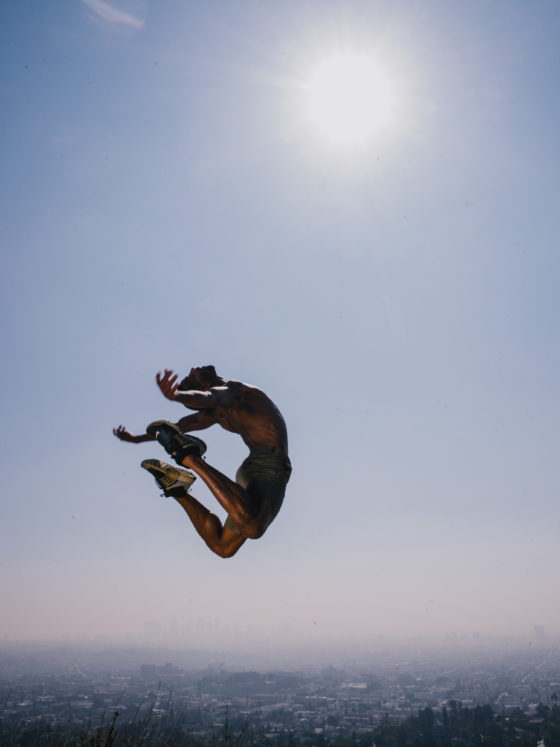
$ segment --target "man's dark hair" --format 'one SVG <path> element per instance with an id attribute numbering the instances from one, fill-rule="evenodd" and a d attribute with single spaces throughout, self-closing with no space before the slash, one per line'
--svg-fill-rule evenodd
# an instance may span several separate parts
<path id="1" fill-rule="evenodd" d="M 214 365 L 199 366 L 205 378 L 213 379 L 216 378 L 216 371 Z M 191 386 L 193 382 L 189 374 L 180 382 L 178 387 L 179 391 L 188 390 Z"/>

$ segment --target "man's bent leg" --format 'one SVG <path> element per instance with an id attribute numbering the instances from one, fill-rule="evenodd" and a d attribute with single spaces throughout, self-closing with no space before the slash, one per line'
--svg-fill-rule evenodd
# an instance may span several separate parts
<path id="1" fill-rule="evenodd" d="M 203 480 L 238 528 L 241 534 L 245 537 L 255 539 L 263 535 L 274 516 L 268 501 L 264 500 L 259 502 L 253 501 L 248 491 L 208 464 L 199 456 L 191 454 L 182 459 L 182 464 L 197 473 Z"/>
<path id="2" fill-rule="evenodd" d="M 276 514 L 270 501 L 261 492 L 257 485 L 248 485 L 246 489 L 203 461 L 202 456 L 206 450 L 206 444 L 199 439 L 186 435 L 174 424 L 167 421 L 156 421 L 147 426 L 147 434 L 153 435 L 178 464 L 189 467 L 201 476 L 219 502 L 226 510 L 243 536 L 254 539 L 263 535 Z"/>
<path id="3" fill-rule="evenodd" d="M 221 521 L 190 494 L 173 496 L 186 512 L 190 519 L 195 529 L 211 550 L 221 557 L 226 558 L 232 557 L 247 539 L 235 531 L 226 527 L 222 527 Z"/>

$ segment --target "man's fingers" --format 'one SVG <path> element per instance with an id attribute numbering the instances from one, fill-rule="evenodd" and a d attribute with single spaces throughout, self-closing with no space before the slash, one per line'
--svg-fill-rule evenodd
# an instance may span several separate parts
<path id="1" fill-rule="evenodd" d="M 178 376 L 170 369 L 164 369 L 163 376 L 160 371 L 156 375 L 156 380 L 159 387 L 163 394 L 170 399 L 174 399 L 174 394 L 177 389 L 177 380 Z"/>
<path id="2" fill-rule="evenodd" d="M 160 371 L 156 375 L 156 380 L 158 384 L 166 383 L 173 379 L 177 379 L 177 375 L 170 369 L 164 369 L 163 376 Z"/>

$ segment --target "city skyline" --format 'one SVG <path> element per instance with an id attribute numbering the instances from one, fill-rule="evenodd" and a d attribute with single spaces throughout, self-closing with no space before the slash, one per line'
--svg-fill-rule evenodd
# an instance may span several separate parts
<path id="1" fill-rule="evenodd" d="M 518 742 L 523 731 L 524 743 L 554 745 L 560 732 L 558 646 L 487 646 L 476 649 L 399 647 L 382 650 L 364 650 L 360 657 L 325 651 L 321 658 L 300 657 L 287 664 L 284 657 L 277 661 L 221 659 L 201 651 L 176 651 L 159 648 L 47 648 L 29 644 L 0 650 L 0 689 L 3 737 L 35 733 L 35 742 L 45 734 L 87 737 L 116 725 L 117 744 L 131 729 L 147 743 L 156 742 L 164 733 L 172 744 L 206 744 L 222 733 L 226 742 L 235 733 L 239 742 L 252 744 L 283 743 L 325 744 L 345 737 L 351 745 L 358 734 L 363 744 L 373 744 L 372 736 L 389 730 L 400 739 L 388 744 L 403 744 L 403 734 L 423 723 L 432 745 L 455 723 L 465 744 L 477 744 L 486 730 L 485 743 L 498 745 Z"/>

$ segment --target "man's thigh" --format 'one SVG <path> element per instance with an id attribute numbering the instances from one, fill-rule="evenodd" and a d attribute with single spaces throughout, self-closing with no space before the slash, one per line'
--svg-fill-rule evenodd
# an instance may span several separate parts
<path id="1" fill-rule="evenodd" d="M 255 518 L 265 522 L 267 526 L 274 520 L 281 508 L 285 494 L 285 486 L 281 486 L 275 482 L 255 480 L 250 480 L 245 489 L 249 497 L 255 513 Z"/>
<path id="2" fill-rule="evenodd" d="M 268 527 L 278 513 L 282 505 L 285 493 L 285 488 L 275 483 L 269 481 L 249 480 L 244 486 L 252 510 L 253 518 Z M 224 524 L 224 528 L 235 531 L 240 532 L 232 518 L 228 516 Z"/>

